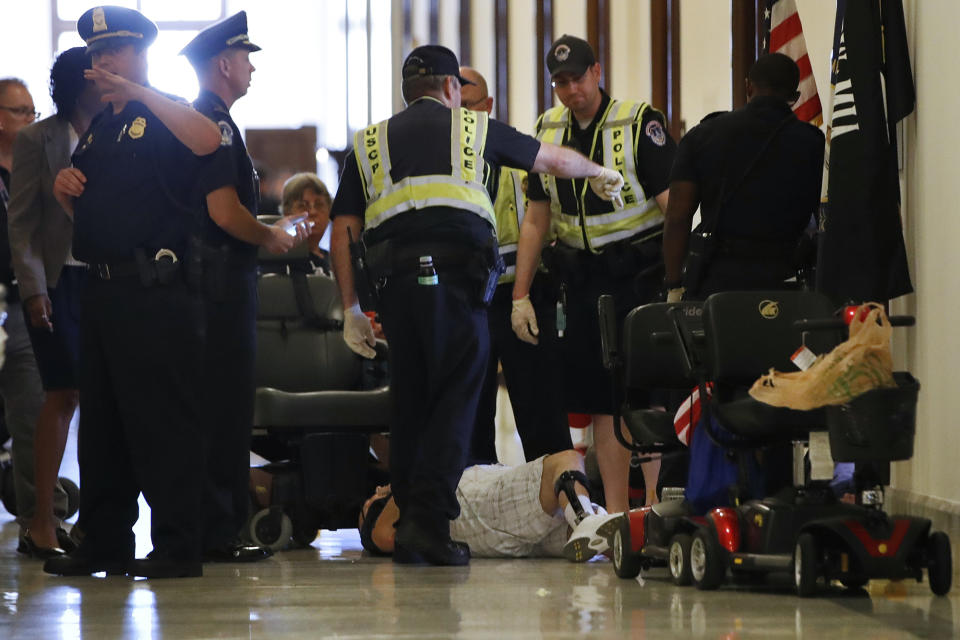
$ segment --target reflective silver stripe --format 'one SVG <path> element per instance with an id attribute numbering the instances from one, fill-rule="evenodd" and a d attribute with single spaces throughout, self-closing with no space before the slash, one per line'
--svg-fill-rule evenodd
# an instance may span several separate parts
<path id="1" fill-rule="evenodd" d="M 505 276 L 510 276 L 515 277 L 516 273 L 516 269 L 515 265 L 506 266 L 504 273 L 501 276 L 502 279 Z"/>
<path id="2" fill-rule="evenodd" d="M 517 251 L 518 245 L 515 243 L 511 244 L 503 245 L 499 246 L 499 251 L 500 255 L 508 254 Z"/>
<path id="3" fill-rule="evenodd" d="M 514 172 L 509 173 L 513 184 L 514 198 L 518 226 L 518 230 L 522 223 L 526 213 L 525 196 L 522 189 L 522 179 L 518 173 Z"/>
<path id="4" fill-rule="evenodd" d="M 391 184 L 372 201 L 368 202 L 367 213 L 375 212 L 373 217 L 366 220 L 366 228 L 371 229 L 400 213 L 410 210 L 436 206 L 444 206 L 466 210 L 479 214 L 495 228 L 495 221 L 488 193 L 481 184 L 469 183 L 449 175 L 426 175 L 409 177 Z M 426 197 L 417 198 L 414 192 L 427 189 L 435 193 L 442 190 L 444 186 L 453 187 L 459 190 L 465 190 L 475 199 L 472 201 L 455 197 L 440 195 L 430 195 Z"/>

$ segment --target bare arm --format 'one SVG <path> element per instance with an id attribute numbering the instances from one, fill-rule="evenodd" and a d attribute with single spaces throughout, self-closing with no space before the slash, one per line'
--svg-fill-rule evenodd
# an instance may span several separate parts
<path id="1" fill-rule="evenodd" d="M 171 131 L 176 138 L 196 155 L 201 156 L 211 154 L 220 147 L 220 131 L 216 124 L 190 106 L 170 99 L 151 88 L 143 86 L 101 69 L 89 69 L 84 72 L 84 77 L 95 81 L 102 92 L 101 101 L 121 104 L 133 100 L 141 102 Z"/>
<path id="2" fill-rule="evenodd" d="M 348 228 L 355 240 L 359 238 L 362 231 L 362 222 L 360 217 L 349 215 L 339 215 L 333 219 L 333 226 L 331 234 L 331 262 L 340 292 L 344 309 L 349 309 L 358 303 L 354 285 L 354 275 L 350 258 Z"/>
<path id="3" fill-rule="evenodd" d="M 700 201 L 697 184 L 690 181 L 677 180 L 672 182 L 669 189 L 669 201 L 665 209 L 665 218 L 663 240 L 663 251 L 665 267 L 665 280 L 668 285 L 678 286 L 681 280 L 683 263 L 686 257 L 692 221 Z M 659 205 L 661 197 L 668 193 L 666 191 L 656 197 Z"/>
<path id="4" fill-rule="evenodd" d="M 563 178 L 582 178 L 599 176 L 604 167 L 593 162 L 582 154 L 572 149 L 544 142 L 542 143 L 531 170 L 535 173 L 544 173 Z"/>
<path id="5" fill-rule="evenodd" d="M 235 238 L 254 245 L 262 246 L 272 253 L 286 253 L 296 244 L 306 238 L 308 232 L 305 222 L 290 228 L 290 221 L 281 219 L 276 225 L 267 225 L 258 221 L 240 201 L 235 187 L 228 185 L 208 193 L 206 197 L 207 206 L 211 219 L 222 229 Z M 293 234 L 288 233 L 288 228 L 295 229 Z"/>
<path id="6" fill-rule="evenodd" d="M 517 255 L 514 287 L 512 297 L 516 300 L 528 295 L 532 281 L 540 259 L 541 250 L 550 228 L 551 216 L 549 201 L 530 201 L 527 206 L 527 210 L 520 228 Z"/>

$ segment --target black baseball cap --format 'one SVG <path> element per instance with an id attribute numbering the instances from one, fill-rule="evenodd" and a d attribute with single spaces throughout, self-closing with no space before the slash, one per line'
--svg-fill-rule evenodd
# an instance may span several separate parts
<path id="1" fill-rule="evenodd" d="M 444 76 L 448 75 L 456 77 L 462 85 L 473 85 L 474 83 L 466 79 L 459 74 L 459 63 L 455 54 L 447 48 L 439 45 L 425 45 L 416 48 L 408 55 L 403 64 L 402 71 L 402 79 L 407 80 L 419 76 L 439 75 Z"/>
<path id="2" fill-rule="evenodd" d="M 546 58 L 546 64 L 551 77 L 561 73 L 568 72 L 578 76 L 582 75 L 587 69 L 597 62 L 592 48 L 588 42 L 580 38 L 564 34 L 552 44 Z"/>

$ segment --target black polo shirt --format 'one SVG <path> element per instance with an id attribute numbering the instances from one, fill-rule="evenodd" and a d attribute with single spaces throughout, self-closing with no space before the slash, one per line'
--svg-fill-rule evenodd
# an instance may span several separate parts
<path id="1" fill-rule="evenodd" d="M 639 124 L 633 124 L 631 133 L 636 140 L 637 126 L 641 129 L 635 151 L 635 162 L 637 177 L 647 198 L 652 198 L 668 188 L 671 168 L 676 150 L 676 144 L 667 132 L 663 114 L 652 108 L 646 108 Z M 575 117 L 570 113 L 571 124 L 565 129 L 562 144 L 591 157 L 594 162 L 608 167 L 609 159 L 603 158 L 603 145 L 599 136 L 592 157 L 590 152 L 597 126 L 612 99 L 606 92 L 601 89 L 601 104 L 591 123 L 585 128 L 581 128 Z M 584 188 L 585 179 L 556 179 L 557 189 L 563 212 L 569 215 L 580 213 L 579 198 Z M 607 213 L 613 210 L 613 204 L 600 198 L 587 187 L 585 196 L 586 214 Z M 546 194 L 539 174 L 530 174 L 527 195 L 529 200 L 536 201 L 550 200 L 550 196 Z"/>
<path id="2" fill-rule="evenodd" d="M 396 181 L 410 176 L 451 174 L 451 110 L 435 99 L 423 98 L 412 103 L 408 108 L 389 119 L 387 144 L 390 156 L 392 180 Z M 406 244 L 427 241 L 452 242 L 483 248 L 489 247 L 495 233 L 491 225 L 475 213 L 451 207 L 430 207 L 404 213 L 388 220 L 365 234 L 365 241 L 370 245 L 390 238 Z M 486 164 L 484 184 L 493 199 L 496 192 L 500 165 L 528 170 L 532 167 L 541 146 L 537 140 L 493 119 L 489 119 L 486 140 L 482 154 Z M 330 216 L 351 215 L 363 218 L 366 207 L 366 199 L 356 159 L 352 151 L 348 156 Z"/>
<path id="3" fill-rule="evenodd" d="M 130 101 L 120 113 L 115 114 L 111 105 L 95 117 L 73 155 L 71 163 L 87 177 L 83 193 L 75 200 L 73 254 L 77 259 L 90 263 L 110 263 L 132 261 L 137 247 L 152 252 L 166 247 L 180 256 L 186 255 L 189 235 L 195 227 L 200 208 L 195 188 L 198 159 L 142 102 Z"/>
<path id="4" fill-rule="evenodd" d="M 758 96 L 736 111 L 710 115 L 685 135 L 680 142 L 671 179 L 695 182 L 699 188 L 703 220 L 709 220 L 717 215 L 724 189 L 733 189 L 722 212 L 716 232 L 721 236 L 751 237 L 775 240 L 793 240 L 804 230 L 819 205 L 825 135 L 816 127 L 796 119 L 787 103 L 775 97 Z M 789 119 L 750 171 L 746 173 L 748 166 L 758 155 L 773 130 L 785 119 Z"/>
<path id="5" fill-rule="evenodd" d="M 238 127 L 232 119 L 226 105 L 220 97 L 206 89 L 201 91 L 193 107 L 218 124 L 221 132 L 221 145 L 219 150 L 203 159 L 198 185 L 198 190 L 206 211 L 205 196 L 214 190 L 227 186 L 235 187 L 240 201 L 255 217 L 258 213 L 259 187 L 252 161 L 248 153 Z M 225 245 L 236 251 L 252 255 L 256 254 L 256 246 L 235 238 L 222 229 L 212 220 L 208 213 L 204 217 L 203 234 L 206 244 L 217 247 Z"/>

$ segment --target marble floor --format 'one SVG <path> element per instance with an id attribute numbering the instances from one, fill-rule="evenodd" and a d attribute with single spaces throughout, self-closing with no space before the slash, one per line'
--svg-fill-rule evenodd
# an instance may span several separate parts
<path id="1" fill-rule="evenodd" d="M 356 530 L 323 531 L 309 549 L 283 552 L 266 561 L 251 565 L 206 565 L 204 578 L 148 581 L 121 577 L 64 578 L 44 575 L 40 562 L 16 554 L 17 525 L 0 507 L 0 639 L 229 638 L 585 638 L 817 638 L 960 638 L 960 588 L 947 597 L 933 597 L 925 583 L 873 581 L 866 589 L 850 592 L 838 587 L 810 600 L 796 597 L 786 577 L 753 587 L 727 586 L 711 593 L 673 586 L 665 569 L 652 569 L 635 580 L 618 580 L 608 560 L 575 565 L 562 560 L 474 560 L 468 568 L 396 567 L 388 560 L 362 556 Z M 148 512 L 145 507 L 137 527 L 138 555 L 149 552 Z M 65 475 L 76 476 L 73 442 L 65 458 Z"/>

